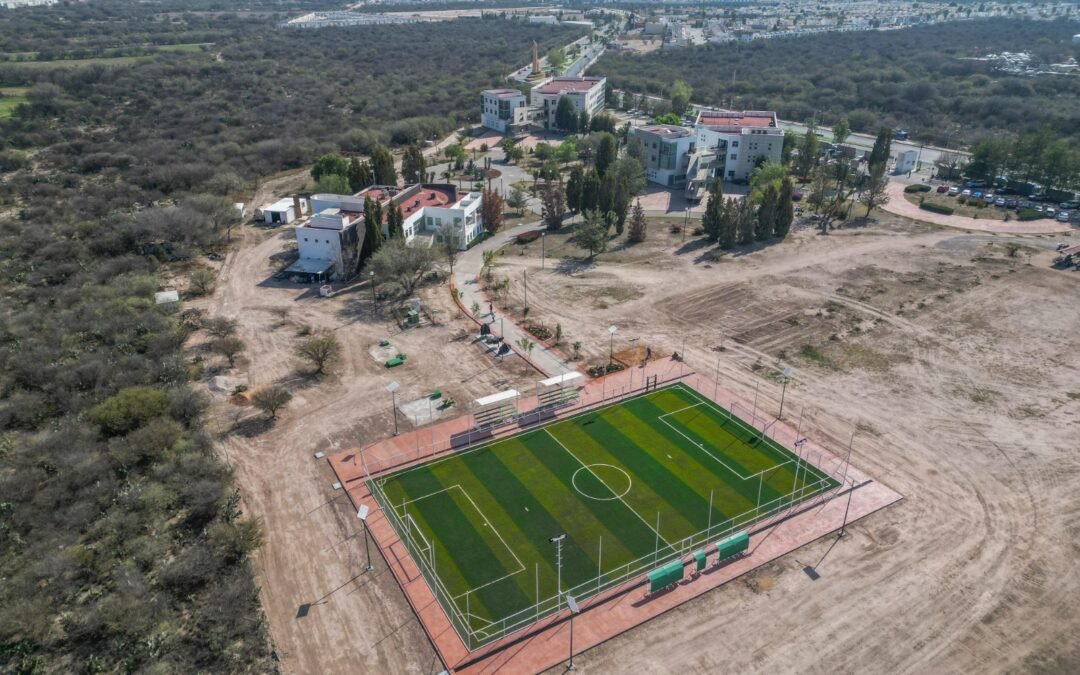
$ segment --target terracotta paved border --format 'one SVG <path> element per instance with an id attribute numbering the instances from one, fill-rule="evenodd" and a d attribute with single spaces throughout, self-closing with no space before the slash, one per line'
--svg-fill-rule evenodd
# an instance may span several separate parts
<path id="1" fill-rule="evenodd" d="M 367 489 L 365 467 L 406 467 L 446 453 L 451 437 L 467 429 L 472 416 L 466 414 L 433 426 L 331 456 L 327 459 L 355 507 L 365 503 L 373 510 L 368 520 L 372 537 L 447 668 L 456 673 L 537 673 L 566 660 L 569 648 L 569 627 L 567 611 L 548 618 L 469 653 L 388 519 Z M 575 654 L 589 649 L 760 566 L 839 529 L 848 506 L 847 521 L 851 523 L 901 499 L 901 495 L 853 467 L 847 467 L 848 485 L 769 519 L 752 529 L 749 553 L 719 567 L 714 563 L 700 575 L 693 572 L 672 590 L 646 595 L 643 574 L 582 603 L 582 614 L 574 619 Z M 591 380 L 581 388 L 582 403 L 562 410 L 557 420 L 578 413 L 584 406 L 617 399 L 611 393 L 625 394 L 640 390 L 646 376 L 658 375 L 662 385 L 679 380 L 725 408 L 735 401 L 749 410 L 753 405 L 694 372 L 680 362 L 665 360 Z M 809 439 L 801 450 L 810 463 L 831 473 L 843 474 L 843 460 Z M 773 424 L 769 435 L 786 447 L 793 447 L 797 432 L 783 421 Z M 536 404 L 534 395 L 518 401 L 520 409 L 529 410 Z M 495 437 L 500 438 L 527 430 L 513 426 Z M 422 446 L 417 434 L 430 443 Z"/>

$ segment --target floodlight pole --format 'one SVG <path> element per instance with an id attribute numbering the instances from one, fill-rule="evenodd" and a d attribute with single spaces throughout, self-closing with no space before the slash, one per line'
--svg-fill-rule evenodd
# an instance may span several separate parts
<path id="1" fill-rule="evenodd" d="M 783 386 L 779 412 L 777 419 L 782 419 L 782 416 L 787 385 L 790 378 L 790 369 L 786 368 L 783 374 Z"/>
<path id="2" fill-rule="evenodd" d="M 373 303 L 373 309 L 377 308 L 377 302 L 375 286 L 374 277 L 374 272 L 372 269 L 369 273 L 370 284 L 372 293 Z"/>
<path id="3" fill-rule="evenodd" d="M 557 612 L 561 610 L 562 597 L 561 576 L 561 562 L 562 564 L 561 551 L 562 543 L 566 536 L 565 533 L 549 538 L 549 542 L 556 544 L 556 552 L 557 558 L 556 562 L 557 572 Z"/>
<path id="4" fill-rule="evenodd" d="M 366 524 L 366 520 L 368 513 L 368 507 L 362 504 L 357 513 L 358 518 L 361 520 L 363 529 L 367 565 L 366 569 L 370 572 L 373 568 L 370 555 L 368 528 Z"/>
<path id="5" fill-rule="evenodd" d="M 545 267 L 546 261 L 546 248 L 545 244 L 546 232 L 542 230 L 541 234 L 542 250 L 542 269 L 546 268 Z"/>
<path id="6" fill-rule="evenodd" d="M 846 533 L 846 524 L 848 517 L 852 495 L 855 486 L 853 484 L 848 491 L 848 498 L 846 504 L 845 511 L 842 523 L 842 526 L 838 534 L 838 538 L 844 537 Z"/>

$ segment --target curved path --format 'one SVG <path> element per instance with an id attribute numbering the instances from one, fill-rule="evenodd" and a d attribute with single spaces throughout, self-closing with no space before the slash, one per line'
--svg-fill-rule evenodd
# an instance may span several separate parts
<path id="1" fill-rule="evenodd" d="M 929 223 L 957 229 L 980 231 L 998 234 L 1050 234 L 1075 232 L 1076 228 L 1069 224 L 1046 218 L 1035 221 L 1012 221 L 1008 222 L 992 219 L 980 219 L 939 214 L 924 210 L 906 199 L 904 193 L 905 184 L 891 180 L 887 189 L 890 200 L 882 209 L 893 214 Z"/>

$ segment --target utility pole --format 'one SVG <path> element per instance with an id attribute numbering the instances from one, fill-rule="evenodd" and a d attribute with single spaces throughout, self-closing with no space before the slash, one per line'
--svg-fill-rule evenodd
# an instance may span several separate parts
<path id="1" fill-rule="evenodd" d="M 548 542 L 556 544 L 557 562 L 556 560 L 557 574 L 557 595 L 558 599 L 557 608 L 557 612 L 561 610 L 562 595 L 561 578 L 561 561 L 562 563 L 561 552 L 562 542 L 566 539 L 566 534 L 564 533 L 550 538 Z"/>

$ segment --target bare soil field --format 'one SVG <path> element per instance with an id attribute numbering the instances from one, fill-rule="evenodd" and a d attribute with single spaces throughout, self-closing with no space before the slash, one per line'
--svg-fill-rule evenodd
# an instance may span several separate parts
<path id="1" fill-rule="evenodd" d="M 513 281 L 497 305 L 524 306 L 523 273 L 527 271 L 529 319 L 562 325 L 565 343 L 581 342 L 582 367 L 607 361 L 610 325 L 617 325 L 614 351 L 650 346 L 658 353 L 684 352 L 690 365 L 775 414 L 780 402 L 779 370 L 795 369 L 786 391 L 785 419 L 799 419 L 805 433 L 834 448 L 846 447 L 854 432 L 852 464 L 905 496 L 900 503 L 853 525 L 844 539 L 825 538 L 581 655 L 574 664 L 584 672 L 701 672 L 720 668 L 753 672 L 1077 672 L 1080 668 L 1080 514 L 1075 505 L 1080 469 L 1072 444 L 1080 427 L 1080 314 L 1075 307 L 1080 275 L 1048 269 L 1059 236 L 1014 237 L 938 229 L 884 214 L 871 226 L 839 230 L 826 236 L 800 229 L 783 242 L 725 254 L 654 222 L 643 245 L 620 245 L 588 263 L 562 232 L 547 235 L 543 269 L 540 242 L 504 248 L 494 272 Z M 271 632 L 286 672 L 438 672 L 442 667 L 381 559 L 367 573 L 358 523 L 342 492 L 331 489 L 331 470 L 311 454 L 357 446 L 393 432 L 387 382 L 400 381 L 399 399 L 411 400 L 436 387 L 461 401 L 507 387 L 529 387 L 537 375 L 516 358 L 499 365 L 459 336 L 467 328 L 442 285 L 421 292 L 434 323 L 403 334 L 373 308 L 366 285 L 323 300 L 314 290 L 268 282 L 269 257 L 289 243 L 285 233 L 247 230 L 245 243 L 223 262 L 222 282 L 204 306 L 210 314 L 237 318 L 248 351 L 234 370 L 205 374 L 221 451 L 236 472 L 246 514 L 264 521 L 266 542 L 255 560 Z M 273 426 L 210 385 L 214 374 L 261 385 L 283 382 L 296 397 Z M 303 373 L 291 351 L 302 333 L 319 327 L 335 331 L 347 348 L 334 373 L 318 380 Z M 410 356 L 405 366 L 387 372 L 368 352 L 386 336 Z M 803 573 L 807 565 L 821 574 L 815 582 Z"/>
<path id="2" fill-rule="evenodd" d="M 934 229 L 884 214 L 874 226 L 839 230 L 825 237 L 804 229 L 784 242 L 726 254 L 653 225 L 645 245 L 614 248 L 591 265 L 560 235 L 548 236 L 546 270 L 539 270 L 538 246 L 510 247 L 495 272 L 517 280 L 528 267 L 530 319 L 561 323 L 568 340 L 580 340 L 587 364 L 607 361 L 609 325 L 617 325 L 615 350 L 645 343 L 655 350 L 684 352 L 699 372 L 719 372 L 722 383 L 776 413 L 781 395 L 779 371 L 789 365 L 795 372 L 786 393 L 785 416 L 800 418 L 807 434 L 844 448 L 854 432 L 853 463 L 905 496 L 905 501 L 857 524 L 843 541 L 828 538 L 607 643 L 575 661 L 584 672 L 613 672 L 633 662 L 635 672 L 728 670 L 758 672 L 1076 672 L 1080 667 L 1080 616 L 1070 608 L 1080 601 L 1080 524 L 1072 496 L 1080 487 L 1080 467 L 1072 443 L 1080 426 L 1080 315 L 1075 306 L 1080 274 L 1048 270 L 1056 237 L 993 236 Z M 521 283 L 512 283 L 504 305 L 523 304 Z M 822 577 L 813 582 L 801 568 L 813 565 Z"/>

